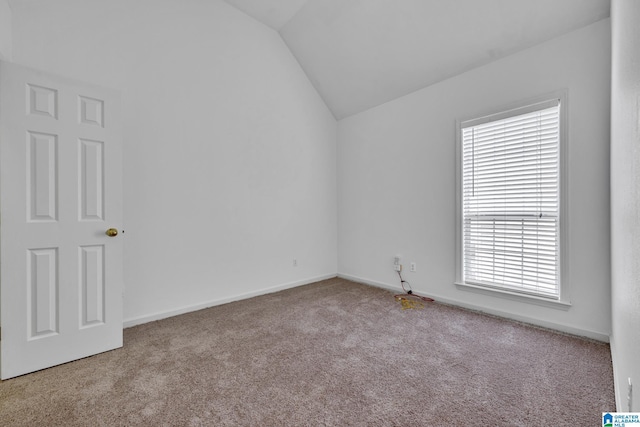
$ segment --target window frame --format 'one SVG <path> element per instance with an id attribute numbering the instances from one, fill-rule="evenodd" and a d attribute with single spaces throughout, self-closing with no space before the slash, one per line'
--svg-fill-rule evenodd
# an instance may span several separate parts
<path id="1" fill-rule="evenodd" d="M 502 107 L 494 108 L 466 118 L 456 120 L 456 259 L 455 284 L 458 289 L 468 291 L 556 308 L 567 309 L 571 306 L 568 260 L 568 202 L 569 194 L 567 190 L 568 184 L 568 170 L 569 164 L 567 152 L 568 130 L 567 122 L 568 112 L 567 90 L 564 89 Z M 470 126 L 495 121 L 541 109 L 552 100 L 559 100 L 560 104 L 559 115 L 559 237 L 559 275 L 558 290 L 559 294 L 557 299 L 503 288 L 467 283 L 463 282 L 463 237 L 463 171 L 463 147 L 462 128 Z"/>

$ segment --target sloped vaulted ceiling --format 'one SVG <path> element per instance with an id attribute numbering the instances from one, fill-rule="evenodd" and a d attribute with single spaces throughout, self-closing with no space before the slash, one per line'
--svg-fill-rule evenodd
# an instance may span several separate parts
<path id="1" fill-rule="evenodd" d="M 224 0 L 278 31 L 336 118 L 340 119 L 378 105 L 486 63 L 608 17 L 610 6 L 609 0 Z"/>

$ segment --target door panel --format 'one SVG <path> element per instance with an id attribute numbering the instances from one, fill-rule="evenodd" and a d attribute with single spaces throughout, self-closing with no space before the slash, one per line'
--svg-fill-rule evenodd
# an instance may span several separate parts
<path id="1" fill-rule="evenodd" d="M 58 314 L 59 310 L 58 293 L 58 253 L 57 248 L 47 248 L 45 249 L 29 249 L 27 268 L 27 302 L 28 306 L 27 321 L 30 325 L 28 340 L 35 339 L 58 334 Z"/>
<path id="2" fill-rule="evenodd" d="M 28 221 L 33 222 L 41 221 L 48 222 L 57 220 L 58 194 L 57 179 L 58 175 L 57 144 L 57 135 L 28 131 L 27 150 L 27 181 Z"/>
<path id="3" fill-rule="evenodd" d="M 0 372 L 3 379 L 23 374 L 119 347 L 122 343 L 122 232 L 111 238 L 104 233 L 109 228 L 121 229 L 122 223 L 122 150 L 120 133 L 119 96 L 116 92 L 0 61 L 0 303 L 1 311 Z"/>
<path id="4" fill-rule="evenodd" d="M 81 273 L 80 284 L 82 293 L 81 297 L 82 312 L 81 327 L 85 328 L 88 327 L 103 324 L 105 319 L 104 295 L 105 291 L 104 286 L 104 245 L 98 245 L 94 246 L 85 246 L 80 248 L 80 263 Z"/>
<path id="5" fill-rule="evenodd" d="M 103 196 L 104 190 L 104 174 L 103 170 L 104 156 L 104 142 L 84 139 L 79 139 L 79 150 L 80 154 L 79 177 L 80 186 L 79 190 L 80 210 L 79 220 L 84 221 L 100 221 L 104 219 L 104 214 L 103 210 L 104 202 Z"/>

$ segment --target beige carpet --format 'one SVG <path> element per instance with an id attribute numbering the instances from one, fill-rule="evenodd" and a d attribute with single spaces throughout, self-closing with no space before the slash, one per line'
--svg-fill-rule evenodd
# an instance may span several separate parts
<path id="1" fill-rule="evenodd" d="M 609 346 L 439 304 L 426 304 L 423 310 L 404 310 L 389 292 L 339 279 L 334 279 L 126 329 L 124 348 L 0 383 L 0 424 L 6 426 L 123 426 L 128 425 L 175 426 L 598 426 L 602 412 L 614 410 L 613 380 Z"/>

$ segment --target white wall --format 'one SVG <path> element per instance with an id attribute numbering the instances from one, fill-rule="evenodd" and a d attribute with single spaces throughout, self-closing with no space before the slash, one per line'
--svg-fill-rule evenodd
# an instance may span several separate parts
<path id="1" fill-rule="evenodd" d="M 640 352 L 640 153 L 640 52 L 637 47 L 640 36 L 640 2 L 633 0 L 613 0 L 612 5 L 612 90 L 611 157 L 612 285 L 612 315 L 613 331 L 611 341 L 618 411 L 640 411 L 640 366 L 638 359 Z M 632 408 L 628 407 L 627 397 L 628 377 L 635 385 Z"/>
<path id="2" fill-rule="evenodd" d="M 341 276 L 384 286 L 399 286 L 399 281 L 391 266 L 393 254 L 402 253 L 406 267 L 411 260 L 417 262 L 417 272 L 403 274 L 414 290 L 441 300 L 608 341 L 610 330 L 609 133 L 610 61 L 610 22 L 603 20 L 584 28 L 340 121 L 338 125 L 338 219 L 339 252 L 338 271 Z M 456 119 L 464 119 L 499 110 L 503 107 L 564 88 L 568 89 L 569 223 L 568 261 L 571 308 L 563 310 L 462 290 L 454 286 L 455 270 Z"/>
<path id="3" fill-rule="evenodd" d="M 13 10 L 13 60 L 18 63 L 118 89 L 122 92 L 124 121 L 125 319 L 131 324 L 192 308 L 336 275 L 336 122 L 276 32 L 222 2 L 206 0 L 62 0 L 17 2 Z M 295 256 L 299 267 L 291 266 Z"/>
<path id="4" fill-rule="evenodd" d="M 5 60 L 10 61 L 12 56 L 11 52 L 12 48 L 12 36 L 11 32 L 12 26 L 12 17 L 11 10 L 6 0 L 0 0 L 0 60 Z"/>
<path id="5" fill-rule="evenodd" d="M 7 0 L 0 0 L 0 60 L 12 60 L 12 13 Z"/>

